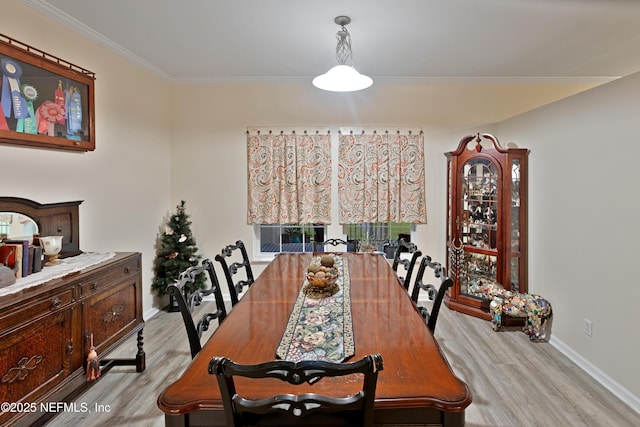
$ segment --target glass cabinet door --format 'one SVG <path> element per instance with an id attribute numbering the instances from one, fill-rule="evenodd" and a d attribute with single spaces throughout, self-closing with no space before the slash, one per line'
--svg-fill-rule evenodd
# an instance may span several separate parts
<path id="1" fill-rule="evenodd" d="M 520 159 L 514 158 L 512 162 L 511 173 L 511 235 L 510 244 L 511 248 L 510 271 L 510 287 L 512 291 L 519 291 L 520 285 L 520 277 L 522 277 L 520 258 L 521 258 L 521 236 L 522 234 L 520 216 L 521 218 L 521 164 Z"/>
<path id="2" fill-rule="evenodd" d="M 485 298 L 484 294 L 478 291 L 474 285 L 478 285 L 480 281 L 497 281 L 497 265 L 498 257 L 495 255 L 480 254 L 469 251 L 465 251 L 465 257 L 464 270 L 460 278 L 460 293 L 476 297 Z"/>
<path id="3" fill-rule="evenodd" d="M 465 251 L 463 269 L 460 279 L 460 293 L 475 296 L 473 285 L 484 279 L 496 281 L 498 270 L 497 243 L 497 228 L 498 218 L 500 214 L 498 200 L 498 166 L 488 158 L 478 157 L 469 160 L 463 164 L 460 178 L 461 210 L 460 238 Z"/>
<path id="4" fill-rule="evenodd" d="M 496 249 L 496 238 L 498 213 L 498 189 L 497 185 L 498 173 L 496 165 L 486 158 L 475 158 L 465 163 L 462 170 L 461 188 L 462 198 L 462 242 L 466 245 L 481 248 Z"/>

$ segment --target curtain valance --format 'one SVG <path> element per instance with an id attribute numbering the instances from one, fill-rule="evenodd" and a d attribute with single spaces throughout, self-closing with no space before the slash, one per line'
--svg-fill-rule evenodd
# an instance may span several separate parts
<path id="1" fill-rule="evenodd" d="M 361 129 L 341 128 L 339 138 L 338 186 L 340 209 L 340 223 L 383 222 L 401 222 L 426 223 L 426 208 L 424 158 L 424 140 L 422 130 L 408 128 L 379 131 L 379 127 L 375 129 Z"/>
<path id="2" fill-rule="evenodd" d="M 247 128 L 248 179 L 248 224 L 307 223 L 331 223 L 331 142 L 329 132 L 323 129 L 315 129 Z"/>

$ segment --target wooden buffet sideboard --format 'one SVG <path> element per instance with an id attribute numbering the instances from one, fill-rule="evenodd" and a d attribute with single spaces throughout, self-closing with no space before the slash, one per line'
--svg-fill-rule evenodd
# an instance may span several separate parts
<path id="1" fill-rule="evenodd" d="M 0 402 L 36 404 L 38 411 L 26 410 L 0 413 L 0 425 L 31 425 L 44 415 L 40 410 L 40 402 L 61 402 L 73 397 L 77 390 L 86 385 L 85 372 L 87 355 L 90 350 L 91 334 L 104 373 L 114 365 L 133 365 L 138 373 L 145 369 L 145 357 L 142 335 L 144 321 L 142 316 L 141 267 L 141 253 L 117 253 L 110 259 L 58 278 L 0 297 Z M 138 334 L 137 349 L 132 349 L 132 359 L 108 359 L 104 357 L 134 333 Z"/>

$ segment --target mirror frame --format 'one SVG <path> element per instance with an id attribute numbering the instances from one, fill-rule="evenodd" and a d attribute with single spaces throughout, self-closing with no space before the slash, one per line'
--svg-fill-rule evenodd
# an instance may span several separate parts
<path id="1" fill-rule="evenodd" d="M 63 258 L 80 254 L 83 252 L 79 249 L 79 206 L 83 201 L 63 202 L 59 203 L 43 204 L 27 199 L 15 197 L 0 197 L 0 212 L 13 212 L 25 215 L 34 220 L 38 227 L 40 236 L 59 235 L 63 235 L 63 247 L 59 257 Z"/>

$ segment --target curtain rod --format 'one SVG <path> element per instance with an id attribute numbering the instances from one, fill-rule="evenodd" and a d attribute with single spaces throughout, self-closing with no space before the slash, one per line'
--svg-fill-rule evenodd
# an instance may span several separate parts
<path id="1" fill-rule="evenodd" d="M 401 127 L 391 131 L 387 130 L 378 130 L 372 127 L 370 128 L 359 128 L 343 127 L 338 130 L 339 135 L 347 134 L 351 134 L 351 135 L 360 133 L 361 135 L 370 134 L 376 135 L 379 133 L 383 133 L 387 135 L 394 132 L 399 135 L 404 134 L 413 135 L 414 133 L 418 135 L 422 135 L 424 133 L 420 127 Z"/>
<path id="2" fill-rule="evenodd" d="M 305 130 L 301 133 L 307 134 L 312 133 L 314 132 L 309 132 L 306 130 Z M 274 131 L 270 130 L 266 133 L 271 134 L 276 133 L 278 132 L 272 132 Z M 280 132 L 279 132 L 281 135 L 285 133 L 285 131 L 284 130 L 280 130 Z M 290 131 L 291 134 L 296 134 L 296 132 L 297 131 L 294 130 Z M 255 131 L 258 135 L 262 133 L 260 130 L 256 130 L 258 131 Z M 316 129 L 315 134 L 319 134 L 320 132 L 321 131 L 317 130 Z M 246 131 L 247 135 L 248 134 L 252 133 L 250 131 Z M 327 134 L 330 134 L 330 131 L 326 131 Z M 288 134 L 289 132 L 289 131 L 287 132 Z"/>
<path id="3" fill-rule="evenodd" d="M 327 127 L 319 128 L 314 127 L 305 129 L 306 128 L 292 127 L 278 127 L 274 126 L 272 127 L 248 127 L 246 133 L 248 135 L 252 133 L 259 135 L 264 133 L 270 135 L 278 133 L 282 135 L 286 133 L 287 134 L 294 134 L 298 133 L 306 135 L 315 133 L 316 134 L 325 133 L 330 135 L 330 131 Z"/>
<path id="4" fill-rule="evenodd" d="M 258 135 L 265 134 L 273 135 L 279 133 L 280 135 L 289 134 L 297 134 L 297 133 L 306 135 L 315 133 L 316 134 L 331 134 L 330 129 L 326 127 L 319 128 L 315 127 L 310 127 L 306 128 L 302 127 L 285 127 L 271 126 L 269 127 L 247 127 L 246 135 L 248 135 L 253 133 Z M 373 127 L 340 127 L 338 131 L 339 134 L 354 134 L 358 133 L 365 134 L 388 134 L 392 133 L 414 135 L 412 134 L 423 135 L 423 130 L 419 127 L 400 127 L 388 126 L 393 130 L 379 130 Z M 380 128 L 384 129 L 384 127 L 377 127 Z"/>
<path id="5" fill-rule="evenodd" d="M 397 130 L 395 133 L 399 135 L 405 133 L 409 135 L 413 135 L 413 131 L 409 130 L 407 131 L 403 131 Z M 353 132 L 355 131 L 351 130 L 347 132 L 339 131 L 337 132 L 341 135 L 348 133 L 352 135 L 355 133 L 357 134 L 359 132 Z M 387 134 L 393 133 L 393 131 L 389 132 L 388 130 L 383 131 L 385 132 L 379 132 L 389 135 Z M 359 133 L 362 135 L 366 135 L 367 131 L 364 130 Z M 373 133 L 373 135 L 377 135 L 379 131 L 375 130 L 374 131 L 370 133 Z M 415 133 L 421 135 L 425 132 L 421 131 L 419 131 Z"/>

